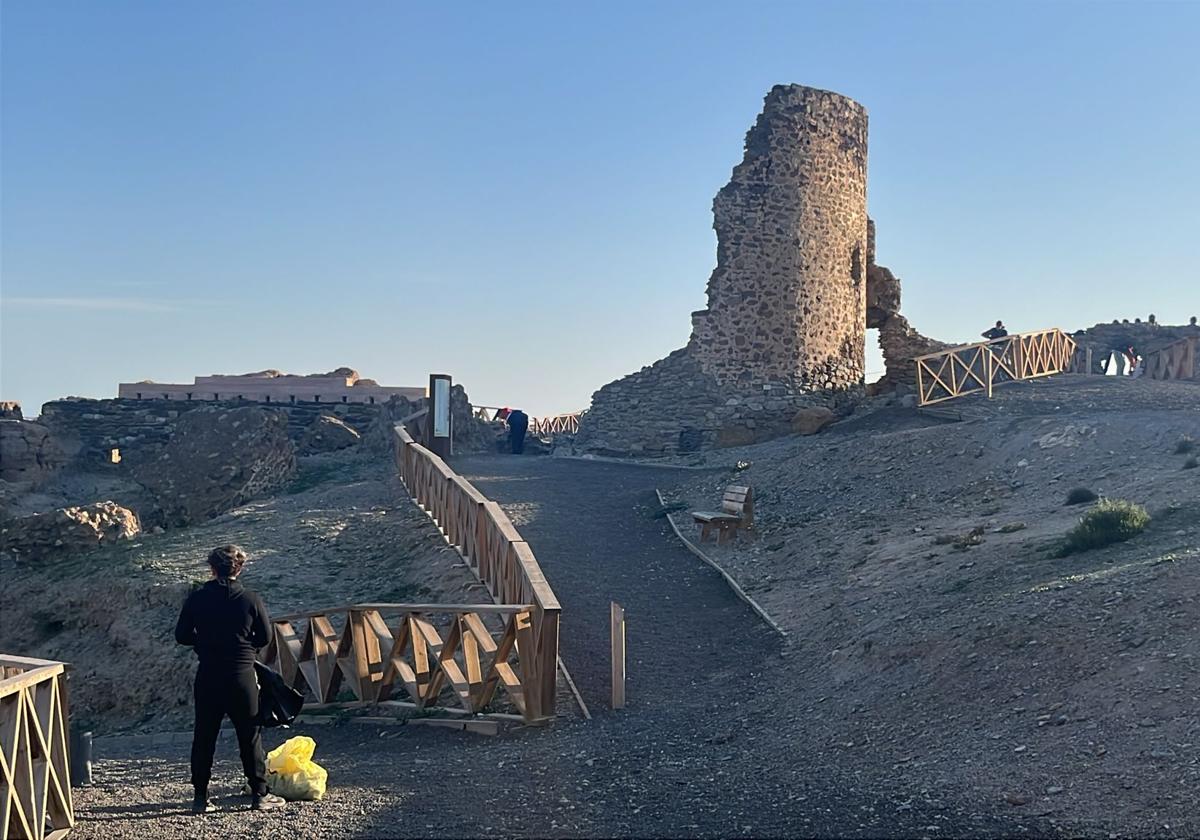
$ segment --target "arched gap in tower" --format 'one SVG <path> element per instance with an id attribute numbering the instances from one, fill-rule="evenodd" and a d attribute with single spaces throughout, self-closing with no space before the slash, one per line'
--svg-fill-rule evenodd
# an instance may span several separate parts
<path id="1" fill-rule="evenodd" d="M 867 328 L 865 332 L 865 381 L 868 385 L 878 380 L 885 375 L 885 364 L 879 338 L 879 330 L 875 328 Z"/>

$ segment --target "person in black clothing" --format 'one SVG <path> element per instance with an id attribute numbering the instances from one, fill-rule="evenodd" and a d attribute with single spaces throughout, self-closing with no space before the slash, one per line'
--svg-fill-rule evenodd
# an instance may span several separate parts
<path id="1" fill-rule="evenodd" d="M 213 579 L 189 595 L 183 606 L 175 631 L 177 643 L 193 647 L 199 660 L 194 686 L 195 719 L 191 758 L 191 773 L 195 796 L 192 812 L 205 813 L 214 810 L 207 796 L 216 743 L 222 720 L 228 715 L 235 728 L 244 771 L 249 783 L 255 811 L 281 807 L 285 800 L 268 792 L 265 757 L 257 723 L 259 692 L 253 667 L 257 651 L 267 646 L 270 639 L 270 622 L 263 600 L 236 580 L 247 559 L 245 551 L 234 544 L 216 548 L 207 556 Z"/>
<path id="2" fill-rule="evenodd" d="M 1008 333 L 1001 320 L 998 320 L 993 328 L 991 328 L 982 333 L 982 337 L 992 341 L 1008 336 Z"/>
<path id="3" fill-rule="evenodd" d="M 528 417 L 522 410 L 514 409 L 508 414 L 507 421 L 512 454 L 522 454 L 529 421 Z"/>

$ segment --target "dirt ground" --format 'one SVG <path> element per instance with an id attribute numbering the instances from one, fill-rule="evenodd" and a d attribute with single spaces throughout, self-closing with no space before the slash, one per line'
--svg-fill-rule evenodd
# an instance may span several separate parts
<path id="1" fill-rule="evenodd" d="M 469 602 L 479 599 L 478 584 L 425 516 L 410 502 L 386 457 L 341 453 L 301 458 L 299 474 L 288 492 L 245 505 L 204 524 L 141 536 L 130 543 L 34 568 L 6 565 L 0 599 L 0 649 L 72 663 L 72 705 L 77 725 L 101 733 L 189 728 L 194 655 L 174 642 L 173 631 L 178 611 L 191 586 L 207 578 L 206 554 L 213 546 L 232 542 L 244 546 L 251 558 L 242 577 L 247 586 L 261 592 L 272 614 L 356 602 Z"/>
<path id="2" fill-rule="evenodd" d="M 963 422 L 947 422 L 895 407 L 854 417 L 811 438 L 798 437 L 707 456 L 739 467 L 696 474 L 669 497 L 691 509 L 711 509 L 729 483 L 750 484 L 756 495 L 757 536 L 707 550 L 790 634 L 793 656 L 805 677 L 794 685 L 793 699 L 845 767 L 890 764 L 899 775 L 943 777 L 1023 813 L 1056 815 L 1084 834 L 1200 834 L 1200 528 L 1200 469 L 1187 469 L 1176 444 L 1187 435 L 1200 441 L 1200 384 L 1084 377 L 1060 377 L 998 389 L 995 399 L 962 401 Z M 1146 532 L 1127 542 L 1058 559 L 1053 548 L 1086 508 L 1064 505 L 1067 490 L 1079 486 L 1146 505 L 1153 518 Z M 675 517 L 692 528 L 685 509 Z"/>
<path id="3" fill-rule="evenodd" d="M 1194 630 L 1200 617 L 1200 476 L 1174 448 L 1185 434 L 1200 439 L 1200 385 L 1065 378 L 1005 387 L 994 400 L 963 403 L 964 422 L 950 423 L 895 406 L 864 412 L 817 435 L 707 455 L 703 470 L 685 471 L 548 458 L 470 459 L 457 466 L 511 514 L 563 602 L 562 651 L 596 717 L 591 722 L 567 716 L 549 729 L 516 728 L 490 739 L 405 726 L 333 725 L 313 732 L 332 781 L 329 799 L 266 816 L 243 813 L 232 744 L 221 746 L 217 815 L 199 820 L 186 815 L 186 735 L 142 747 L 124 737 L 97 740 L 96 786 L 77 791 L 80 837 L 312 836 L 1200 836 L 1200 646 Z M 245 575 L 277 611 L 366 598 L 476 600 L 468 574 L 395 483 L 387 463 L 334 459 L 308 462 L 292 494 L 252 504 L 200 528 L 148 537 L 125 553 L 93 557 L 5 587 L 3 647 L 88 664 L 87 679 L 99 688 L 81 707 L 100 723 L 138 710 L 129 731 L 187 729 L 190 660 L 168 640 L 178 602 L 211 543 L 240 540 L 257 559 Z M 732 480 L 755 486 L 756 536 L 709 550 L 789 632 L 782 640 L 734 598 L 715 573 L 685 552 L 653 508 L 655 486 L 690 508 L 711 506 Z M 1052 550 L 1082 510 L 1062 503 L 1075 485 L 1144 503 L 1154 517 L 1147 531 L 1127 543 L 1057 559 Z M 605 709 L 608 600 L 627 606 L 629 709 Z M 9 636 L 13 611 L 23 609 L 22 637 Z M 395 593 L 379 593 L 380 581 L 397 581 Z"/>
<path id="4" fill-rule="evenodd" d="M 590 722 L 563 712 L 551 728 L 509 728 L 495 738 L 408 726 L 378 726 L 352 721 L 308 731 L 318 742 L 317 758 L 330 772 L 330 796 L 320 803 L 297 803 L 270 815 L 247 814 L 236 794 L 239 776 L 232 743 L 219 751 L 218 813 L 198 819 L 181 812 L 187 797 L 187 736 L 141 746 L 116 738 L 97 744 L 96 786 L 78 792 L 81 837 L 136 837 L 149 826 L 162 838 L 238 836 L 357 837 L 782 837 L 1043 836 L 1056 833 L 1053 823 L 952 789 L 937 779 L 896 776 L 890 765 L 841 767 L 842 754 L 831 751 L 791 697 L 798 675 L 784 642 L 738 601 L 718 575 L 687 552 L 652 509 L 655 487 L 688 474 L 637 466 L 512 456 L 455 460 L 454 467 L 505 508 L 532 547 L 563 605 L 560 650 L 593 712 Z M 619 712 L 608 709 L 608 609 L 614 599 L 627 609 L 628 706 Z"/>

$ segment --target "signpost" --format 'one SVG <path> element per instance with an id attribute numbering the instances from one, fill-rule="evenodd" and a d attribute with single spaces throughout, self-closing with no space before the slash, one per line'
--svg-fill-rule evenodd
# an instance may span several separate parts
<path id="1" fill-rule="evenodd" d="M 452 377 L 446 374 L 431 374 L 429 381 L 429 407 L 427 437 L 430 450 L 436 455 L 444 459 L 452 455 L 452 424 L 450 400 Z"/>

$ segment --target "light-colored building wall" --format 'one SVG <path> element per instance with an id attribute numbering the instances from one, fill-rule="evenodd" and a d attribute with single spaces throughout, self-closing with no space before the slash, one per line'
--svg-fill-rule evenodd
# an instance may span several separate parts
<path id="1" fill-rule="evenodd" d="M 385 403 L 393 394 L 415 400 L 426 396 L 426 387 L 383 386 L 347 377 L 301 377 L 205 376 L 195 378 L 193 384 L 143 382 L 118 384 L 118 397 L 125 399 L 192 400 L 200 401 L 241 400 L 269 403 L 317 402 L 324 403 Z"/>

